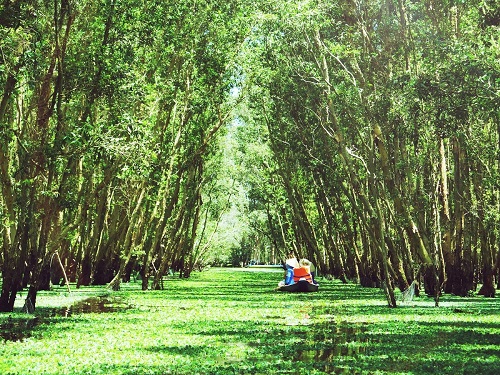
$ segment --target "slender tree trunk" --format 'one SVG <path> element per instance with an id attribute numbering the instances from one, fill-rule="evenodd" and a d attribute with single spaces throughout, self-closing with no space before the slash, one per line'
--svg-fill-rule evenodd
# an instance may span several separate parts
<path id="1" fill-rule="evenodd" d="M 118 270 L 116 274 L 109 284 L 108 286 L 114 290 L 120 290 L 120 282 L 126 267 L 129 262 L 131 258 L 133 246 L 133 237 L 140 225 L 142 217 L 141 218 L 142 208 L 142 202 L 145 195 L 145 182 L 139 189 L 139 196 L 135 204 L 135 207 L 131 215 L 124 242 L 123 247 L 123 253 L 120 252 L 120 265 Z"/>
<path id="2" fill-rule="evenodd" d="M 471 285 L 468 279 L 467 271 L 470 267 L 470 258 L 468 253 L 464 260 L 464 251 L 470 252 L 470 248 L 464 248 L 465 234 L 465 214 L 464 203 L 466 196 L 467 174 L 466 170 L 468 166 L 462 145 L 463 141 L 458 137 L 453 138 L 454 174 L 454 207 L 453 222 L 454 226 L 453 241 L 453 263 L 452 268 L 448 277 L 448 281 L 451 282 L 451 292 L 460 296 L 465 296 L 469 290 Z"/>
<path id="3" fill-rule="evenodd" d="M 111 182 L 114 175 L 114 166 L 107 166 L 104 171 L 104 178 L 96 188 L 94 193 L 97 198 L 95 216 L 92 227 L 92 234 L 87 248 L 84 250 L 85 254 L 83 259 L 82 270 L 80 277 L 78 281 L 78 286 L 83 285 L 89 285 L 94 282 L 95 278 L 94 272 L 95 270 L 95 265 L 100 263 L 105 254 L 101 245 L 105 227 L 105 222 L 109 213 L 110 195 L 112 184 Z M 103 276 L 99 273 L 96 278 L 100 280 Z"/>
<path id="4" fill-rule="evenodd" d="M 396 214 L 403 218 L 406 232 L 416 246 L 420 259 L 424 265 L 428 269 L 428 273 L 433 286 L 433 292 L 436 304 L 438 304 L 440 290 L 439 285 L 439 280 L 434 263 L 428 251 L 428 241 L 418 229 L 419 227 L 411 216 L 407 205 L 403 204 L 401 195 L 395 185 L 389 170 L 388 154 L 382 138 L 382 132 L 379 126 L 374 126 L 373 131 L 374 141 L 379 151 L 384 179 L 394 204 Z"/>
<path id="5" fill-rule="evenodd" d="M 161 218 L 156 228 L 153 243 L 151 247 L 151 252 L 147 252 L 145 256 L 147 259 L 144 264 L 146 275 L 146 280 L 143 280 L 143 288 L 148 286 L 148 281 L 150 262 L 151 258 L 154 262 L 158 258 L 159 265 L 155 273 L 152 289 L 158 289 L 160 284 L 161 279 L 168 267 L 168 258 L 166 254 L 162 254 L 162 243 L 168 224 L 171 219 L 174 212 L 174 209 L 178 207 L 180 196 L 180 191 L 183 178 L 182 174 L 176 178 L 170 197 L 164 199 L 169 202 L 163 210 Z"/>
<path id="6" fill-rule="evenodd" d="M 50 194 L 42 193 L 52 191 L 57 181 L 58 172 L 54 164 L 48 162 L 47 148 L 51 149 L 56 155 L 59 146 L 57 142 L 50 144 L 49 123 L 62 92 L 63 62 L 70 31 L 75 16 L 69 7 L 63 11 L 64 7 L 56 2 L 54 4 L 54 25 L 55 46 L 46 72 L 42 80 L 37 99 L 37 113 L 35 126 L 32 137 L 38 142 L 31 159 L 34 164 L 34 173 L 32 177 L 36 180 L 46 173 L 47 177 L 46 183 L 35 182 L 33 186 L 41 196 L 36 198 L 39 202 L 37 208 L 41 218 L 41 224 L 33 255 L 35 263 L 33 265 L 26 302 L 35 308 L 37 292 L 41 289 L 48 289 L 50 280 L 50 261 L 47 257 L 48 244 L 53 223 L 58 219 L 60 208 L 57 202 Z M 56 141 L 62 137 L 60 123 L 58 117 L 55 132 Z M 63 34 L 61 30 L 64 21 L 65 30 Z M 57 78 L 53 78 L 57 70 Z"/>
<path id="7" fill-rule="evenodd" d="M 496 276 L 497 283 L 496 288 L 500 290 L 500 241 L 498 235 L 495 233 L 493 233 L 490 238 L 491 242 L 490 246 L 494 254 L 495 254 L 496 251 L 495 259 L 495 263 L 492 271 L 494 276 L 495 278 Z"/>
<path id="8" fill-rule="evenodd" d="M 451 236 L 452 223 L 450 215 L 449 204 L 448 173 L 446 155 L 446 151 L 443 137 L 439 137 L 440 169 L 440 184 L 439 195 L 441 202 L 441 209 L 439 217 L 440 223 L 440 227 L 443 228 L 443 233 L 441 243 L 441 248 L 444 265 L 442 265 L 442 280 L 445 287 L 444 291 L 450 293 L 452 283 L 447 283 L 447 276 L 449 272 L 452 272 L 453 259 L 452 250 L 452 234 Z"/>
<path id="9" fill-rule="evenodd" d="M 120 250 L 122 246 L 126 231 L 130 224 L 129 217 L 126 208 L 119 204 L 115 204 L 110 211 L 108 220 L 106 220 L 106 229 L 102 239 L 98 246 L 97 254 L 93 263 L 92 282 L 93 285 L 104 285 L 109 283 L 113 278 L 115 274 L 115 270 L 112 265 L 115 257 L 119 257 Z M 106 205 L 111 207 L 111 201 Z M 109 201 L 113 200 L 111 195 Z"/>
<path id="10" fill-rule="evenodd" d="M 16 258 L 21 258 L 21 254 L 18 254 L 18 248 L 15 244 L 18 237 L 16 230 L 17 215 L 14 208 L 15 194 L 9 172 L 10 164 L 10 155 L 9 151 L 11 138 L 7 136 L 8 132 L 8 123 L 5 116 L 9 102 L 17 81 L 14 75 L 20 67 L 18 66 L 13 73 L 9 75 L 6 81 L 3 92 L 2 99 L 0 103 L 0 184 L 2 195 L 0 202 L 2 206 L 2 210 L 9 225 L 3 225 L 2 231 L 1 249 L 2 257 L 2 288 L 0 296 L 0 311 L 5 312 L 9 312 L 13 310 L 14 303 L 24 272 L 13 265 L 16 263 Z"/>
<path id="11" fill-rule="evenodd" d="M 477 229 L 473 232 L 478 234 L 479 240 L 480 257 L 483 263 L 480 265 L 482 278 L 482 285 L 477 294 L 487 297 L 495 297 L 496 291 L 494 279 L 495 277 L 494 273 L 495 261 L 493 247 L 489 246 L 494 242 L 489 240 L 494 237 L 494 228 L 490 226 L 486 216 L 487 198 L 485 196 L 482 184 L 483 176 L 483 168 L 481 165 L 477 165 L 475 169 L 475 177 L 473 180 L 474 189 L 478 215 L 477 216 Z"/>

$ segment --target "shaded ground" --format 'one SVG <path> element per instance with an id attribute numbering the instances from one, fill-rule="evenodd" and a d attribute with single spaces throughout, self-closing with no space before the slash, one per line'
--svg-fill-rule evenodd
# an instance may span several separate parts
<path id="1" fill-rule="evenodd" d="M 291 294 L 276 292 L 274 288 L 283 274 L 279 270 L 213 269 L 206 272 L 194 274 L 189 280 L 170 279 L 165 282 L 166 290 L 141 292 L 139 283 L 124 284 L 120 292 L 111 292 L 101 288 L 86 288 L 73 291 L 69 297 L 62 287 L 40 295 L 35 316 L 20 314 L 0 314 L 0 332 L 3 342 L 0 346 L 0 374 L 187 374 L 485 374 L 500 374 L 500 304 L 497 300 L 474 297 L 463 299 L 444 295 L 440 308 L 435 308 L 433 300 L 422 297 L 389 310 L 382 291 L 320 279 L 320 292 L 311 294 Z"/>

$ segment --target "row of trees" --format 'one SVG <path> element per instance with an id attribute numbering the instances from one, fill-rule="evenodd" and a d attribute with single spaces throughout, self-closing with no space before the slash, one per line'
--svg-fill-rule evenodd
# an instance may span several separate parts
<path id="1" fill-rule="evenodd" d="M 480 293 L 493 297 L 499 268 L 500 178 L 500 74 L 499 7 L 496 1 L 373 0 L 245 2 L 106 0 L 5 0 L 0 7 L 0 188 L 2 290 L 0 296 L 0 311 L 11 311 L 18 291 L 29 286 L 27 301 L 34 306 L 37 292 L 59 278 L 51 261 L 57 253 L 71 279 L 80 285 L 107 284 L 116 289 L 135 267 L 142 276 L 143 288 L 161 288 L 162 277 L 173 267 L 184 277 L 210 257 L 222 263 L 232 255 L 253 249 L 272 260 L 292 249 L 316 262 L 322 273 L 370 286 L 385 286 L 389 306 L 396 306 L 394 287 L 405 289 L 413 279 L 424 279 L 426 292 L 438 299 L 442 290 L 464 296 L 481 282 Z M 215 235 L 223 229 L 237 236 L 222 254 Z M 235 221 L 238 211 L 245 220 Z"/>
<path id="2" fill-rule="evenodd" d="M 366 286 L 384 286 L 390 307 L 396 305 L 394 286 L 405 290 L 413 280 L 423 280 L 426 293 L 434 296 L 437 305 L 442 291 L 464 296 L 482 284 L 479 294 L 494 296 L 500 268 L 500 152 L 500 84 L 499 3 L 492 1 L 345 1 L 313 1 L 276 5 L 265 17 L 250 47 L 254 53 L 245 73 L 252 79 L 249 121 L 266 124 L 275 164 L 267 174 L 269 187 L 278 179 L 287 199 L 254 185 L 265 202 L 273 202 L 273 219 L 285 245 L 317 261 L 322 270 L 344 280 L 356 279 Z"/>
<path id="3" fill-rule="evenodd" d="M 0 311 L 11 311 L 18 291 L 29 286 L 28 301 L 35 306 L 37 290 L 49 288 L 51 274 L 58 279 L 51 261 L 57 252 L 71 276 L 80 285 L 109 283 L 116 289 L 135 261 L 142 275 L 144 287 L 161 288 L 161 277 L 173 266 L 188 276 L 207 247 L 216 223 L 231 196 L 230 188 L 220 184 L 218 162 L 222 157 L 218 146 L 217 135 L 231 113 L 236 101 L 230 94 L 236 58 L 250 26 L 246 22 L 245 2 L 234 1 L 218 2 L 115 0 L 6 1 L 0 8 L 1 30 L 0 179 L 2 192 L 0 213 L 2 221 L 1 238 L 2 291 L 0 295 Z"/>

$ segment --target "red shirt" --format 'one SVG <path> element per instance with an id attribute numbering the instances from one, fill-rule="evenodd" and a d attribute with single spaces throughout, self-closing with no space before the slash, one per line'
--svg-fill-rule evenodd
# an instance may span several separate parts
<path id="1" fill-rule="evenodd" d="M 293 278 L 295 283 L 296 283 L 302 279 L 306 279 L 305 280 L 310 283 L 313 283 L 312 278 L 312 277 L 308 268 L 306 267 L 299 267 L 293 269 Z"/>

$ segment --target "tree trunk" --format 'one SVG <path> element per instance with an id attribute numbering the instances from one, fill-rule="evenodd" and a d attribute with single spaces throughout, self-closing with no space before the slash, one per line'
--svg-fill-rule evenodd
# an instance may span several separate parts
<path id="1" fill-rule="evenodd" d="M 3 213 L 2 215 L 10 225 L 4 225 L 2 229 L 1 251 L 2 255 L 2 290 L 0 296 L 0 311 L 5 312 L 12 312 L 17 293 L 20 288 L 24 271 L 15 267 L 16 258 L 20 257 L 17 253 L 16 239 L 18 239 L 18 235 L 16 231 L 16 215 L 14 207 L 15 197 L 15 193 L 9 172 L 10 162 L 10 155 L 9 151 L 11 138 L 7 137 L 7 123 L 5 120 L 5 115 L 8 103 L 17 81 L 14 75 L 10 74 L 6 81 L 0 106 L 0 183 L 2 194 L 0 201 Z M 24 264 L 25 260 L 24 258 L 21 263 Z M 19 68 L 17 66 L 15 73 Z"/>
<path id="2" fill-rule="evenodd" d="M 478 163 L 475 168 L 475 176 L 473 182 L 478 214 L 477 217 L 477 228 L 474 232 L 478 234 L 479 240 L 480 255 L 482 262 L 481 266 L 482 284 L 478 294 L 487 297 L 495 297 L 496 291 L 494 277 L 495 260 L 493 250 L 495 234 L 494 225 L 490 225 L 486 217 L 487 198 L 485 196 L 482 184 L 483 178 L 483 167 Z"/>
<path id="3" fill-rule="evenodd" d="M 142 209 L 142 202 L 145 195 L 145 183 L 143 182 L 139 188 L 139 197 L 138 197 L 131 215 L 124 242 L 123 247 L 123 253 L 120 252 L 120 265 L 118 270 L 116 274 L 109 284 L 108 286 L 114 290 L 120 290 L 120 282 L 126 267 L 130 260 L 132 255 L 134 234 L 137 232 L 141 222 L 142 216 L 141 217 Z"/>
<path id="4" fill-rule="evenodd" d="M 447 276 L 452 270 L 453 259 L 452 250 L 452 234 L 451 236 L 452 223 L 450 215 L 449 204 L 448 172 L 446 157 L 446 151 L 443 137 L 439 137 L 440 169 L 440 178 L 439 180 L 440 184 L 439 195 L 441 204 L 440 215 L 438 216 L 439 222 L 439 226 L 443 231 L 440 248 L 442 255 L 442 274 L 441 278 L 445 289 L 443 290 L 447 293 L 450 293 L 452 283 L 447 283 Z"/>
<path id="5" fill-rule="evenodd" d="M 479 224 L 480 240 L 480 244 L 482 263 L 481 274 L 482 272 L 482 285 L 477 294 L 487 297 L 495 297 L 496 291 L 494 283 L 494 270 L 492 249 L 489 246 L 488 236 L 485 228 L 482 221 L 480 217 Z"/>
<path id="6" fill-rule="evenodd" d="M 431 278 L 428 281 L 435 299 L 436 304 L 438 304 L 440 290 L 439 285 L 437 272 L 428 250 L 428 241 L 418 228 L 420 227 L 412 218 L 407 205 L 403 204 L 403 200 L 399 191 L 395 185 L 389 169 L 389 159 L 387 150 L 383 141 L 381 128 L 376 124 L 372 131 L 374 142 L 378 149 L 381 161 L 381 166 L 383 173 L 385 184 L 393 201 L 396 214 L 404 219 L 404 224 L 407 235 L 411 238 L 421 261 L 428 271 L 427 275 Z"/>
<path id="7" fill-rule="evenodd" d="M 90 264 L 93 285 L 96 279 L 100 281 L 107 278 L 101 273 L 106 271 L 105 267 L 102 267 L 101 261 L 105 256 L 104 246 L 102 246 L 102 240 L 105 228 L 105 221 L 108 215 L 110 206 L 110 193 L 115 169 L 110 162 L 104 171 L 104 178 L 96 188 L 95 193 L 97 197 L 96 210 L 94 223 L 92 227 L 92 236 L 88 245 L 86 257 Z M 100 265 L 99 273 L 95 276 L 95 265 Z"/>
<path id="8" fill-rule="evenodd" d="M 463 142 L 460 137 L 454 137 L 452 141 L 453 145 L 452 147 L 454 159 L 454 192 L 453 196 L 454 200 L 453 225 L 454 225 L 453 240 L 453 262 L 448 275 L 448 282 L 451 283 L 451 293 L 461 296 L 466 296 L 472 284 L 469 275 L 467 271 L 470 267 L 469 260 L 469 254 L 466 254 L 466 258 L 464 261 L 464 251 L 470 252 L 470 248 L 464 249 L 464 242 L 465 238 L 464 233 L 465 220 L 464 201 L 467 195 L 466 188 L 467 182 L 467 174 L 466 170 L 468 166 L 462 146 Z"/>

